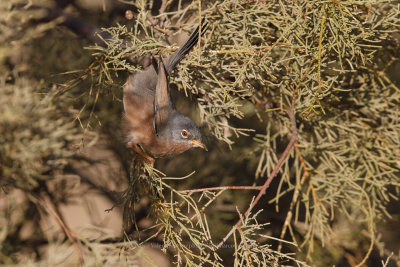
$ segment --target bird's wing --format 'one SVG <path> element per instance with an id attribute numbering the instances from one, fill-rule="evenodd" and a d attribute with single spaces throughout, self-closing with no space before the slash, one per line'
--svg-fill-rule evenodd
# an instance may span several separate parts
<path id="1" fill-rule="evenodd" d="M 170 98 L 168 83 L 168 76 L 170 73 L 176 66 L 194 46 L 198 42 L 199 38 L 199 27 L 197 27 L 195 31 L 191 34 L 187 41 L 168 59 L 168 62 L 165 66 L 161 59 L 156 60 L 158 61 L 153 61 L 153 66 L 157 73 L 157 83 L 155 92 L 154 107 L 154 119 L 153 123 L 154 129 L 158 136 L 161 131 L 161 129 L 164 123 L 166 123 L 170 115 L 173 111 L 173 104 Z M 206 23 L 204 18 L 201 22 L 201 36 L 207 31 L 208 27 L 208 23 Z"/>
<path id="2" fill-rule="evenodd" d="M 195 46 L 199 39 L 199 28 L 200 26 L 198 26 L 185 43 L 169 58 L 168 62 L 165 67 L 168 75 L 170 74 L 170 73 L 192 48 Z M 206 20 L 203 18 L 201 22 L 201 33 L 200 35 L 203 36 L 205 32 L 206 32 L 208 28 L 208 23 L 204 21 Z"/>
<path id="3" fill-rule="evenodd" d="M 158 58 L 157 75 L 157 83 L 155 92 L 154 105 L 154 119 L 153 124 L 156 134 L 158 135 L 160 131 L 162 126 L 166 123 L 170 115 L 173 110 L 173 105 L 171 101 L 170 96 L 168 82 L 168 77 L 166 69 L 164 64 L 162 60 Z"/>

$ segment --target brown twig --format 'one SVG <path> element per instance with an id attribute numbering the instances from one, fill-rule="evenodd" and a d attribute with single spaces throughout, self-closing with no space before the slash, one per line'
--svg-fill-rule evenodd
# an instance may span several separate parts
<path id="1" fill-rule="evenodd" d="M 292 219 L 293 215 L 292 209 L 293 211 L 294 206 L 297 202 L 301 188 L 309 174 L 308 170 L 306 166 L 305 161 L 300 152 L 297 145 L 296 144 L 294 145 L 297 156 L 298 155 L 301 165 L 303 168 L 303 174 L 300 180 L 300 184 L 296 186 L 290 206 L 286 216 L 286 218 L 283 225 L 280 236 L 280 239 L 283 240 L 284 237 L 286 233 L 287 228 Z M 277 251 L 280 252 L 282 248 L 282 242 L 283 241 L 280 241 L 278 246 Z"/>
<path id="2" fill-rule="evenodd" d="M 171 33 L 171 31 L 169 30 L 164 29 L 160 28 L 157 24 L 158 24 L 157 22 L 152 15 L 148 12 L 146 15 L 147 20 L 149 21 L 151 26 L 156 30 L 167 35 L 168 37 Z"/>
<path id="3" fill-rule="evenodd" d="M 169 1 L 165 0 L 162 0 L 161 3 L 161 7 L 159 9 L 159 13 L 160 15 L 164 13 L 167 7 L 167 2 Z"/>
<path id="4" fill-rule="evenodd" d="M 244 214 L 243 218 L 239 219 L 237 223 L 233 227 L 217 246 L 216 249 L 219 249 L 227 240 L 240 226 L 244 220 L 249 214 L 254 207 L 265 193 L 270 184 L 275 177 L 288 154 L 291 149 L 294 145 L 298 137 L 298 133 L 297 131 L 294 112 L 292 108 L 287 108 L 286 110 L 290 119 L 291 123 L 292 132 L 292 136 L 287 146 L 273 170 L 269 177 L 265 182 L 260 191 L 253 201 L 251 203 L 249 207 Z"/>
<path id="5" fill-rule="evenodd" d="M 44 7 L 37 5 L 32 5 L 18 4 L 13 6 L 13 8 L 21 10 L 39 10 L 43 11 L 45 15 L 38 19 L 32 19 L 31 21 L 35 23 L 39 23 L 53 21 L 57 21 L 61 25 L 67 27 L 77 34 L 98 45 L 105 47 L 107 46 L 106 41 L 113 40 L 113 38 L 111 34 L 96 27 L 85 20 L 62 10 L 63 9 L 55 9 Z"/>
<path id="6" fill-rule="evenodd" d="M 280 237 L 283 241 L 283 238 L 286 233 L 287 228 L 289 224 L 292 219 L 293 213 L 292 211 L 294 206 L 297 201 L 301 187 L 304 183 L 309 174 L 305 161 L 295 143 L 294 145 L 295 151 L 299 158 L 301 165 L 303 168 L 303 174 L 300 180 L 300 185 L 296 186 L 290 206 L 285 220 L 281 231 Z M 295 90 L 293 92 L 291 104 L 290 108 L 294 111 L 296 99 L 298 95 L 299 89 L 302 84 L 304 80 L 307 76 L 311 69 L 315 60 L 315 58 L 314 57 L 309 66 L 305 72 L 296 86 Z M 280 252 L 282 248 L 282 242 L 280 241 L 278 246 L 277 251 Z"/>
<path id="7" fill-rule="evenodd" d="M 197 189 L 183 190 L 179 191 L 181 193 L 191 193 L 208 191 L 227 190 L 234 190 L 238 189 L 245 190 L 262 190 L 262 186 L 222 186 L 218 187 L 202 188 Z"/>
<path id="8" fill-rule="evenodd" d="M 80 248 L 72 234 L 70 229 L 69 228 L 60 217 L 58 213 L 51 208 L 50 209 L 49 205 L 38 196 L 32 195 L 38 202 L 46 211 L 49 214 L 53 216 L 56 221 L 62 229 L 74 247 L 79 259 L 80 265 L 83 265 L 84 261 L 81 249 Z"/>

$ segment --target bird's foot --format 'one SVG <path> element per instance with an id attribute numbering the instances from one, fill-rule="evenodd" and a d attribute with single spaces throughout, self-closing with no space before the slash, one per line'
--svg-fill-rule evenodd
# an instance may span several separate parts
<path id="1" fill-rule="evenodd" d="M 144 159 L 144 161 L 148 163 L 152 166 L 154 166 L 155 159 L 144 152 L 139 148 L 137 146 L 133 145 L 134 146 L 130 146 L 131 149 L 138 154 Z"/>

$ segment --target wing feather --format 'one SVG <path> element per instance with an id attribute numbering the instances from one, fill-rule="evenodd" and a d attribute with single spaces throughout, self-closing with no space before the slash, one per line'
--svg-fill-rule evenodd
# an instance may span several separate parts
<path id="1" fill-rule="evenodd" d="M 155 131 L 157 135 L 157 137 L 162 130 L 162 127 L 166 124 L 170 115 L 173 111 L 173 107 L 170 96 L 168 82 L 168 77 L 166 69 L 164 63 L 160 57 L 157 61 L 158 70 L 157 73 L 157 82 L 155 94 L 154 105 L 154 119 L 153 123 Z"/>

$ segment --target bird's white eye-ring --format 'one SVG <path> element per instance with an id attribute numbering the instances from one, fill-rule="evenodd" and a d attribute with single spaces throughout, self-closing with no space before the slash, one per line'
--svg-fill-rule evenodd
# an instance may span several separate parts
<path id="1" fill-rule="evenodd" d="M 181 132 L 181 136 L 184 138 L 188 138 L 189 136 L 189 134 L 187 130 L 183 129 Z"/>

